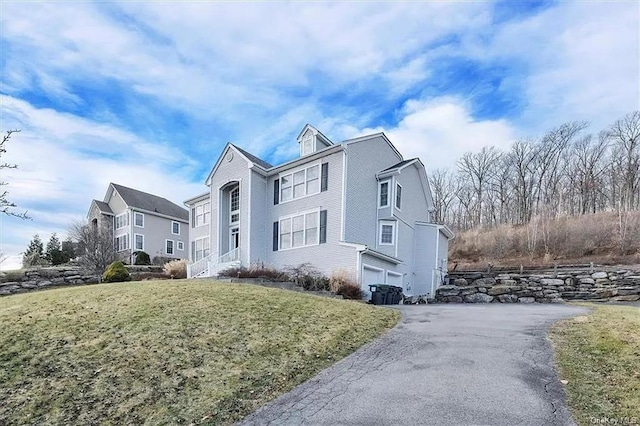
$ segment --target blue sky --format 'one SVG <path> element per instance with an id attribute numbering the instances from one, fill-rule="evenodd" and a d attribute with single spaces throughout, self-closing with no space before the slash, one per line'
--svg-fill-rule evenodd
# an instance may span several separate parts
<path id="1" fill-rule="evenodd" d="M 296 135 L 308 121 L 335 142 L 383 129 L 406 158 L 420 156 L 428 169 L 453 167 L 458 156 L 491 144 L 505 149 L 515 139 L 538 136 L 553 126 L 572 120 L 588 120 L 593 133 L 640 106 L 639 37 L 640 3 L 633 1 L 529 2 L 521 1 L 489 2 L 331 3 L 95 2 L 40 3 L 3 1 L 0 5 L 0 130 L 22 129 L 10 142 L 4 161 L 17 163 L 20 169 L 3 171 L 10 199 L 31 213 L 32 222 L 0 216 L 0 250 L 9 257 L 2 268 L 12 268 L 32 236 L 38 232 L 45 242 L 53 231 L 64 237 L 70 223 L 84 218 L 92 198 L 102 199 L 110 181 L 160 195 L 178 203 L 205 190 L 203 182 L 225 143 L 231 141 L 274 164 L 293 158 L 297 152 Z"/>

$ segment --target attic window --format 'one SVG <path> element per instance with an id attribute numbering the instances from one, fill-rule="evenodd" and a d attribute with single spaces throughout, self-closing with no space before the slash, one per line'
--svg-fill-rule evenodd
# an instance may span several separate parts
<path id="1" fill-rule="evenodd" d="M 308 134 L 302 139 L 301 144 L 301 156 L 304 156 L 310 154 L 314 152 L 314 137 L 312 134 Z"/>

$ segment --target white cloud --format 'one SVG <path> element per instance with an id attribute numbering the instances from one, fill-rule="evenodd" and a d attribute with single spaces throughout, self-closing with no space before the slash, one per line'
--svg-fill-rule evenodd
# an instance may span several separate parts
<path id="1" fill-rule="evenodd" d="M 204 191 L 205 187 L 199 180 L 199 176 L 193 176 L 198 162 L 181 152 L 179 148 L 148 141 L 120 129 L 74 116 L 46 109 L 38 109 L 27 103 L 7 96 L 1 96 L 3 126 L 23 130 L 13 135 L 7 146 L 7 152 L 2 161 L 19 165 L 17 170 L 4 170 L 2 178 L 10 184 L 5 187 L 9 192 L 9 199 L 23 209 L 28 210 L 34 221 L 21 221 L 14 218 L 2 217 L 2 245 L 0 249 L 8 256 L 24 249 L 32 236 L 38 232 L 44 241 L 53 231 L 63 236 L 70 223 L 84 218 L 92 198 L 102 199 L 110 181 L 165 197 L 181 206 L 183 200 Z"/>
<path id="2" fill-rule="evenodd" d="M 419 157 L 425 165 L 428 170 L 454 167 L 457 159 L 466 152 L 470 151 L 474 152 L 478 151 L 484 146 L 493 145 L 505 151 L 516 138 L 516 130 L 505 120 L 477 120 L 472 117 L 465 102 L 453 97 L 442 97 L 426 101 L 412 100 L 407 102 L 402 111 L 402 117 L 397 126 L 386 128 L 364 129 L 361 134 L 383 131 L 405 158 Z"/>
<path id="3" fill-rule="evenodd" d="M 592 122 L 595 132 L 640 106 L 640 2 L 590 2 L 559 2 L 540 13 L 520 20 L 515 20 L 495 29 L 495 36 L 488 38 L 477 37 L 473 34 L 465 39 L 460 53 L 477 60 L 489 63 L 497 59 L 507 63 L 513 63 L 519 71 L 509 77 L 509 84 L 524 87 L 523 99 L 526 103 L 520 112 L 518 121 L 526 129 L 542 132 L 563 122 L 574 120 L 586 120 Z"/>

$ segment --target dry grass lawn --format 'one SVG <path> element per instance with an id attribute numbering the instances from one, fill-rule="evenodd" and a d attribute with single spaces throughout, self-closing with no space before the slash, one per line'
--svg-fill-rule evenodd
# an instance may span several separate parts
<path id="1" fill-rule="evenodd" d="M 175 280 L 94 285 L 51 290 L 0 298 L 0 424 L 187 424 L 192 423 L 229 424 L 310 377 L 396 324 L 399 318 L 398 311 L 358 303 L 248 285 L 228 284 L 202 280 L 195 281 Z"/>
<path id="2" fill-rule="evenodd" d="M 579 425 L 604 424 L 640 424 L 640 308 L 628 306 L 583 304 L 595 309 L 592 314 L 569 319 L 552 326 L 550 336 L 556 352 L 556 359 L 560 369 L 561 378 L 567 381 L 566 388 L 569 404 L 574 418 Z"/>

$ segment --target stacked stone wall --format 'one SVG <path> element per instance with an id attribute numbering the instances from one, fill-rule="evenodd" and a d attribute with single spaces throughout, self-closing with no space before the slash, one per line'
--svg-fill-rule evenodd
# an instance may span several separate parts
<path id="1" fill-rule="evenodd" d="M 449 275 L 449 284 L 437 289 L 434 302 L 439 303 L 554 303 L 575 300 L 600 301 L 640 301 L 640 272 L 628 269 L 609 270 L 591 271 L 582 270 L 542 273 L 521 274 L 517 273 L 493 273 L 467 272 L 453 273 Z"/>
<path id="2" fill-rule="evenodd" d="M 6 273 L 0 273 L 0 296 L 20 293 L 59 286 L 82 285 L 96 283 L 100 282 L 98 276 L 85 273 L 81 268 L 73 267 L 46 267 L 48 268 L 29 269 L 19 273 L 14 272 Z"/>

